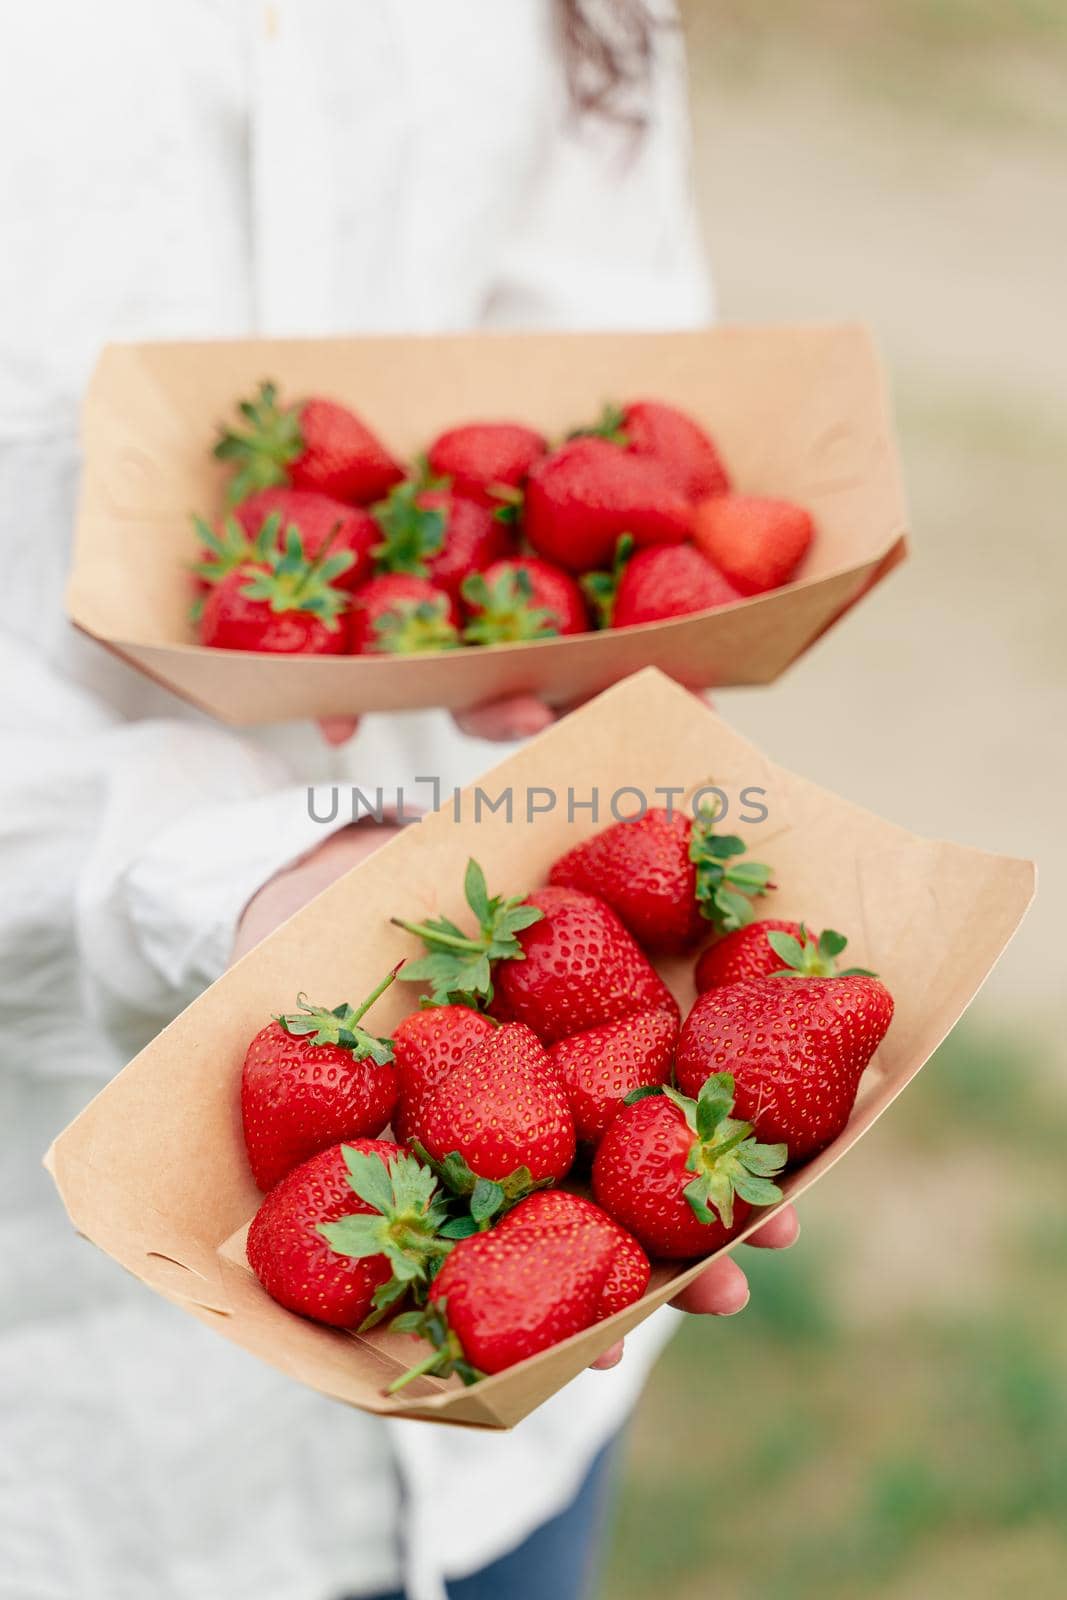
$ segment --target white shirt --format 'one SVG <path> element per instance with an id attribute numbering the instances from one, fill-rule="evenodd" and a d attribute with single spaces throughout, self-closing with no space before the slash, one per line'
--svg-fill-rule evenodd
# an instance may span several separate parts
<path id="1" fill-rule="evenodd" d="M 679 327 L 707 322 L 712 311 L 688 189 L 684 63 L 676 33 L 659 35 L 646 140 L 635 152 L 615 129 L 577 124 L 567 107 L 549 0 L 153 0 L 35 0 L 0 17 L 0 666 L 4 669 L 0 929 L 3 1074 L 0 1078 L 0 1598 L 14 1600 L 319 1600 L 399 1586 L 421 1600 L 512 1547 L 569 1499 L 597 1448 L 624 1420 L 671 1316 L 645 1324 L 616 1372 L 586 1374 L 506 1436 L 377 1421 L 299 1388 L 152 1296 L 74 1236 L 38 1162 L 48 1143 L 126 1057 L 223 969 L 245 900 L 272 873 L 325 835 L 307 816 L 306 784 L 334 780 L 390 789 L 431 771 L 447 786 L 472 779 L 501 749 L 461 738 L 439 712 L 367 720 L 349 748 L 331 753 L 307 726 L 242 736 L 212 724 L 70 632 L 60 606 L 77 482 L 77 402 L 96 354 L 106 339 L 518 327 Z"/>

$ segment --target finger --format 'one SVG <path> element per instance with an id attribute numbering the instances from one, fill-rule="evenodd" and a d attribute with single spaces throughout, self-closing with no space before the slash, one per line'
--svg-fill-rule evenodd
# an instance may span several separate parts
<path id="1" fill-rule="evenodd" d="M 714 1261 L 685 1289 L 670 1302 L 677 1308 L 691 1313 L 703 1315 L 730 1316 L 743 1310 L 749 1300 L 749 1288 L 744 1272 L 730 1257 L 723 1256 Z"/>
<path id="2" fill-rule="evenodd" d="M 332 717 L 318 720 L 318 726 L 326 743 L 331 746 L 340 746 L 348 742 L 355 734 L 359 725 L 359 719 L 354 717 Z"/>
<path id="3" fill-rule="evenodd" d="M 496 741 L 502 741 L 528 737 L 540 732 L 556 720 L 553 710 L 532 694 L 520 694 L 456 713 L 455 720 L 461 731 L 473 737 Z"/>
<path id="4" fill-rule="evenodd" d="M 624 1348 L 624 1342 L 620 1341 L 613 1345 L 594 1361 L 590 1364 L 591 1370 L 609 1370 L 619 1364 L 623 1358 Z"/>
<path id="5" fill-rule="evenodd" d="M 796 1241 L 800 1232 L 800 1225 L 795 1209 L 791 1204 L 784 1208 L 744 1241 L 748 1245 L 761 1248 L 778 1249 L 790 1248 Z"/>

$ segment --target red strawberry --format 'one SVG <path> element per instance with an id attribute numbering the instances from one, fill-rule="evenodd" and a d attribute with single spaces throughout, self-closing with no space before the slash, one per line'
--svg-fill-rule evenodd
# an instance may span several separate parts
<path id="1" fill-rule="evenodd" d="M 255 1181 L 262 1190 L 270 1189 L 283 1175 L 312 1154 L 339 1140 L 378 1135 L 388 1124 L 397 1098 L 397 1078 L 391 1041 L 374 1036 L 359 1026 L 360 1019 L 396 976 L 393 971 L 357 1010 L 345 1004 L 331 1010 L 307 1005 L 303 996 L 299 997 L 300 1012 L 276 1018 L 253 1038 L 247 1049 L 242 1072 L 241 1105 L 245 1142 Z"/>
<path id="2" fill-rule="evenodd" d="M 597 1202 L 636 1237 L 652 1255 L 672 1259 L 705 1255 L 718 1248 L 745 1222 L 751 1206 L 774 1204 L 782 1193 L 771 1180 L 784 1167 L 786 1156 L 785 1146 L 757 1144 L 750 1124 L 733 1119 L 733 1081 L 725 1072 L 709 1079 L 695 1102 L 670 1089 L 635 1100 L 618 1114 L 599 1144 L 593 1165 L 593 1187 Z"/>
<path id="3" fill-rule="evenodd" d="M 692 544 L 661 546 L 637 551 L 627 563 L 618 581 L 611 623 L 615 629 L 665 621 L 686 615 L 729 605 L 741 599 L 743 595 Z"/>
<path id="4" fill-rule="evenodd" d="M 433 1353 L 391 1386 L 391 1393 L 422 1374 L 457 1375 L 470 1384 L 485 1374 L 499 1372 L 595 1324 L 639 1299 L 647 1286 L 650 1266 L 636 1242 L 588 1201 L 561 1193 L 529 1196 L 490 1231 L 458 1242 L 432 1284 L 425 1311 L 397 1317 L 392 1328 L 420 1334 L 434 1345 Z"/>
<path id="5" fill-rule="evenodd" d="M 680 543 L 690 535 L 692 513 L 689 503 L 678 493 L 656 461 L 626 454 L 604 439 L 578 438 L 535 464 L 529 475 L 525 501 L 524 529 L 536 553 L 571 571 L 579 572 L 609 564 L 620 535 L 629 532 L 638 546 Z"/>
<path id="6" fill-rule="evenodd" d="M 487 1007 L 494 997 L 493 972 L 514 961 L 524 959 L 518 934 L 540 920 L 544 914 L 521 896 L 489 896 L 485 876 L 478 863 L 471 859 L 467 865 L 464 884 L 465 898 L 477 924 L 477 932 L 470 936 L 444 916 L 417 923 L 393 917 L 392 922 L 422 939 L 428 954 L 404 965 L 403 980 L 431 984 L 430 1004 L 437 1006 L 459 1001 L 471 1007 Z"/>
<path id="7" fill-rule="evenodd" d="M 444 1080 L 473 1046 L 496 1029 L 491 1019 L 465 1005 L 438 1005 L 412 1012 L 395 1030 L 393 1036 L 394 1060 L 398 1076 L 398 1099 L 393 1121 L 395 1136 L 404 1144 L 412 1137 L 412 1129 L 418 1122 L 423 1101 Z"/>
<path id="8" fill-rule="evenodd" d="M 353 591 L 372 575 L 372 551 L 379 538 L 379 530 L 369 512 L 311 491 L 274 486 L 252 494 L 235 508 L 233 515 L 250 541 L 254 541 L 268 519 L 276 514 L 280 520 L 279 543 L 284 543 L 284 534 L 291 525 L 297 527 L 306 556 L 315 559 L 327 545 L 331 556 L 350 552 L 354 563 L 337 579 L 337 587 Z"/>
<path id="9" fill-rule="evenodd" d="M 691 822 L 684 814 L 653 807 L 637 820 L 615 823 L 562 855 L 550 868 L 549 883 L 596 894 L 614 910 L 639 942 L 649 950 L 679 950 L 699 935 L 704 926 L 696 896 L 696 868 L 690 858 Z"/>
<path id="10" fill-rule="evenodd" d="M 487 507 L 437 488 L 421 489 L 411 481 L 398 485 L 386 500 L 374 508 L 382 537 L 375 550 L 379 571 L 410 574 L 425 577 L 458 601 L 461 585 L 466 575 L 483 570 L 512 551 L 513 541 L 507 529 Z"/>
<path id="11" fill-rule="evenodd" d="M 697 963 L 694 976 L 698 992 L 747 979 L 799 973 L 808 976 L 875 976 L 866 969 L 850 968 L 839 974 L 836 959 L 849 942 L 841 935 L 828 928 L 816 940 L 802 923 L 768 919 L 750 923 L 728 934 L 703 952 Z"/>
<path id="12" fill-rule="evenodd" d="M 230 572 L 208 594 L 198 621 L 201 644 L 218 648 L 288 653 L 337 654 L 348 649 L 347 597 L 334 583 L 351 566 L 351 554 L 306 559 L 296 529 L 289 529 L 285 552 L 274 551 Z"/>
<path id="13" fill-rule="evenodd" d="M 500 962 L 495 973 L 500 1013 L 511 1020 L 525 1022 L 547 1045 L 604 1023 L 610 1023 L 639 1011 L 662 1010 L 675 1017 L 678 1009 L 672 995 L 615 913 L 598 898 L 569 889 L 549 886 L 528 896 L 528 905 L 542 913 L 542 918 L 518 935 L 524 959 Z"/>
<path id="14" fill-rule="evenodd" d="M 738 495 L 720 495 L 703 502 L 696 510 L 692 536 L 697 546 L 743 596 L 774 589 L 792 580 L 812 541 L 814 529 L 809 512 L 787 501 Z"/>
<path id="15" fill-rule="evenodd" d="M 569 572 L 537 557 L 498 561 L 482 573 L 471 574 L 463 583 L 462 593 L 470 619 L 464 633 L 469 643 L 488 644 L 586 632 L 590 624 L 582 592 Z"/>
<path id="16" fill-rule="evenodd" d="M 548 449 L 547 441 L 537 432 L 521 424 L 505 423 L 473 423 L 446 430 L 434 440 L 427 452 L 428 467 L 433 476 L 450 478 L 453 492 L 493 508 L 501 504 L 504 498 L 493 494 L 493 488 L 521 489 L 532 466 Z"/>
<path id="17" fill-rule="evenodd" d="M 285 409 L 278 404 L 276 385 L 263 382 L 255 400 L 240 402 L 239 410 L 248 427 L 243 431 L 223 429 L 213 451 L 216 458 L 238 467 L 230 486 L 231 504 L 245 500 L 253 491 L 277 485 L 316 491 L 341 501 L 362 504 L 378 499 L 403 477 L 403 470 L 369 429 L 348 408 L 328 399 L 312 397 Z"/>
<path id="18" fill-rule="evenodd" d="M 266 1291 L 285 1308 L 330 1325 L 349 1328 L 377 1319 L 409 1289 L 426 1283 L 432 1265 L 447 1249 L 436 1237 L 446 1215 L 432 1172 L 392 1142 L 360 1139 L 322 1150 L 288 1174 L 267 1194 L 250 1226 L 247 1241 L 248 1262 Z"/>
<path id="19" fill-rule="evenodd" d="M 458 611 L 451 597 L 424 578 L 400 573 L 388 573 L 370 580 L 353 596 L 351 618 L 351 650 L 353 654 L 406 653 L 456 648 L 459 644 Z"/>
<path id="20" fill-rule="evenodd" d="M 704 811 L 695 822 L 681 813 L 653 807 L 636 819 L 615 823 L 571 849 L 550 867 L 550 883 L 595 894 L 613 909 L 636 939 L 649 950 L 676 952 L 699 935 L 707 919 L 720 930 L 738 926 L 753 915 L 749 897 L 763 895 L 770 887 L 771 869 L 759 863 L 737 860 L 747 849 L 739 836 L 716 834 L 710 814 Z"/>
<path id="21" fill-rule="evenodd" d="M 575 1128 L 566 1096 L 539 1040 L 527 1026 L 517 1023 L 500 1026 L 471 1048 L 441 1083 L 421 1096 L 416 1107 L 409 1107 L 411 1134 L 434 1162 L 441 1163 L 444 1179 L 456 1192 L 471 1192 L 471 1176 L 499 1184 L 513 1180 L 504 1190 L 507 1198 L 533 1183 L 557 1181 L 567 1173 L 575 1156 Z"/>
<path id="22" fill-rule="evenodd" d="M 863 976 L 797 978 L 760 978 L 711 989 L 699 997 L 681 1031 L 676 1060 L 676 1078 L 682 1091 L 692 1096 L 712 1073 L 722 1070 L 734 1073 L 738 1114 L 751 1120 L 761 1138 L 787 1143 L 791 1161 L 802 1161 L 830 1143 L 848 1122 L 862 1075 L 890 1025 L 894 1004 L 888 990 L 875 978 Z"/>
<path id="23" fill-rule="evenodd" d="M 666 472 L 673 486 L 692 503 L 728 491 L 730 486 L 728 475 L 716 447 L 705 431 L 694 419 L 673 406 L 658 401 L 639 401 L 622 408 L 607 406 L 599 424 L 587 433 L 601 436 L 623 447 L 631 454 L 654 459 Z M 576 436 L 586 436 L 585 429 Z"/>
<path id="24" fill-rule="evenodd" d="M 579 1142 L 595 1145 L 618 1113 L 625 1097 L 636 1088 L 664 1083 L 669 1076 L 678 1035 L 678 1020 L 667 1010 L 643 1012 L 564 1038 L 552 1046 L 548 1054 L 567 1093 Z"/>

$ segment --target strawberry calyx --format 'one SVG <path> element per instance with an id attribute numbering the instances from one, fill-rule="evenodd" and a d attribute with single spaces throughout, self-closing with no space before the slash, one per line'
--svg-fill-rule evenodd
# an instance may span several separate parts
<path id="1" fill-rule="evenodd" d="M 617 540 L 611 571 L 593 571 L 585 574 L 580 580 L 580 587 L 593 609 L 599 628 L 611 628 L 618 589 L 624 572 L 634 552 L 635 544 L 632 534 L 624 533 Z"/>
<path id="2" fill-rule="evenodd" d="M 487 1230 L 518 1202 L 536 1190 L 550 1185 L 551 1179 L 534 1180 L 528 1167 L 523 1164 L 501 1180 L 486 1179 L 475 1174 L 459 1151 L 452 1151 L 441 1160 L 433 1158 L 417 1140 L 411 1140 L 411 1147 L 421 1161 L 428 1165 L 451 1195 L 468 1200 L 468 1209 L 450 1218 L 441 1229 L 442 1237 L 458 1240 Z"/>
<path id="3" fill-rule="evenodd" d="M 789 1153 L 785 1143 L 761 1144 L 755 1138 L 753 1124 L 732 1118 L 735 1085 L 732 1074 L 723 1072 L 709 1076 L 695 1101 L 669 1086 L 647 1086 L 632 1092 L 623 1103 L 661 1093 L 681 1110 L 694 1137 L 686 1161 L 686 1169 L 694 1174 L 683 1193 L 698 1221 L 711 1224 L 719 1219 L 727 1230 L 733 1226 L 734 1194 L 754 1206 L 769 1206 L 783 1199 L 781 1189 L 772 1180 L 785 1168 Z"/>
<path id="4" fill-rule="evenodd" d="M 748 851 L 740 836 L 714 833 L 715 812 L 704 806 L 693 821 L 689 845 L 689 858 L 696 868 L 696 898 L 700 913 L 720 933 L 730 932 L 751 922 L 756 914 L 752 901 L 777 887 L 771 880 L 772 868 L 761 863 L 737 859 Z"/>
<path id="5" fill-rule="evenodd" d="M 559 630 L 557 614 L 549 608 L 535 606 L 533 586 L 528 573 L 521 566 L 501 573 L 490 584 L 482 573 L 469 573 L 462 583 L 461 590 L 464 600 L 477 611 L 464 630 L 463 639 L 468 643 L 482 645 L 503 642 L 518 642 L 557 635 Z"/>
<path id="6" fill-rule="evenodd" d="M 299 1012 L 279 1015 L 275 1018 L 292 1037 L 306 1038 L 313 1046 L 336 1046 L 350 1051 L 356 1061 L 369 1058 L 381 1066 L 395 1059 L 392 1039 L 375 1036 L 358 1025 L 362 1017 L 393 982 L 403 965 L 402 961 L 384 978 L 357 1009 L 345 1003 L 330 1009 L 310 1005 L 303 993 L 298 995 Z"/>
<path id="7" fill-rule="evenodd" d="M 464 885 L 466 902 L 475 916 L 478 932 L 471 937 L 447 918 L 428 919 L 420 924 L 392 917 L 393 924 L 421 938 L 428 954 L 404 965 L 403 981 L 430 983 L 432 1005 L 465 1004 L 476 1010 L 486 1009 L 493 999 L 492 962 L 526 958 L 516 935 L 543 918 L 541 910 L 525 903 L 522 896 L 489 896 L 485 876 L 479 864 L 471 858 L 467 866 Z"/>
<path id="8" fill-rule="evenodd" d="M 603 406 L 599 420 L 595 424 L 574 429 L 568 432 L 567 439 L 571 440 L 586 437 L 595 437 L 604 439 L 621 447 L 626 447 L 629 443 L 629 437 L 625 428 L 625 416 L 623 410 L 617 405 L 609 402 Z"/>
<path id="9" fill-rule="evenodd" d="M 379 652 L 407 654 L 456 648 L 461 644 L 459 632 L 451 620 L 448 596 L 443 594 L 426 600 L 399 599 L 373 620 L 376 648 Z"/>
<path id="10" fill-rule="evenodd" d="M 407 1292 L 424 1293 L 442 1259 L 453 1246 L 439 1235 L 448 1213 L 434 1173 L 411 1155 L 399 1154 L 386 1161 L 378 1154 L 341 1146 L 350 1188 L 374 1212 L 349 1214 L 333 1222 L 318 1224 L 318 1231 L 337 1254 L 357 1258 L 385 1255 L 393 1275 L 375 1289 L 372 1309 L 359 1331 L 376 1325 Z"/>
<path id="11" fill-rule="evenodd" d="M 836 977 L 856 976 L 877 977 L 876 973 L 861 967 L 850 967 L 839 971 L 836 959 L 847 947 L 848 939 L 834 930 L 826 929 L 816 937 L 801 923 L 799 938 L 780 929 L 769 930 L 766 936 L 771 949 L 782 959 L 784 966 L 771 976 L 803 976 Z"/>
<path id="12" fill-rule="evenodd" d="M 191 570 L 205 582 L 214 585 L 240 566 L 266 560 L 276 545 L 281 522 L 280 513 L 274 513 L 265 518 L 255 539 L 251 539 L 235 516 L 227 514 L 218 533 L 204 519 L 194 516 L 192 520 L 196 534 L 203 548 L 201 559 L 191 564 Z"/>
<path id="13" fill-rule="evenodd" d="M 524 491 L 516 486 L 501 483 L 487 485 L 485 493 L 497 502 L 492 514 L 494 520 L 508 527 L 516 527 L 521 523 L 525 501 Z"/>
<path id="14" fill-rule="evenodd" d="M 300 406 L 282 407 L 278 405 L 276 384 L 264 380 L 254 399 L 241 401 L 237 409 L 247 425 L 243 431 L 237 428 L 222 428 L 213 451 L 215 459 L 236 465 L 237 469 L 229 487 L 228 497 L 231 504 L 236 504 L 257 490 L 289 483 L 288 467 L 302 455 L 304 448 Z"/>
<path id="15" fill-rule="evenodd" d="M 449 1326 L 446 1312 L 447 1300 L 443 1298 L 438 1302 L 430 1301 L 422 1310 L 404 1313 L 392 1320 L 389 1330 L 417 1335 L 429 1341 L 433 1347 L 432 1353 L 389 1385 L 386 1392 L 393 1395 L 418 1377 L 431 1375 L 445 1377 L 455 1374 L 468 1386 L 485 1376 L 467 1360 L 458 1337 Z"/>
<path id="16" fill-rule="evenodd" d="M 329 548 L 339 528 L 337 524 L 313 560 L 306 557 L 301 536 L 295 524 L 288 527 L 283 548 L 256 555 L 256 565 L 249 567 L 249 578 L 240 591 L 248 598 L 265 601 L 275 614 L 298 610 L 314 614 L 331 633 L 339 630 L 341 616 L 349 604 L 349 597 L 334 586 L 334 580 L 350 568 L 356 559 L 352 551 L 329 556 Z"/>
<path id="17" fill-rule="evenodd" d="M 372 549 L 378 572 L 404 573 L 425 578 L 428 574 L 427 559 L 440 551 L 444 541 L 446 522 L 445 512 L 438 507 L 426 507 L 418 505 L 418 497 L 426 491 L 428 484 L 418 479 L 409 479 L 397 485 L 384 500 L 371 508 L 384 539 Z"/>

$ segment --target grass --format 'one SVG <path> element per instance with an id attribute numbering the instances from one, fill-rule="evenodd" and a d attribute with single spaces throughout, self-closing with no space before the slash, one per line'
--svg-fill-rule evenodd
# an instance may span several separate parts
<path id="1" fill-rule="evenodd" d="M 850 1194 L 846 1163 L 837 1176 L 835 1229 L 808 1230 L 790 1255 L 745 1254 L 753 1298 L 745 1315 L 714 1326 L 689 1318 L 657 1370 L 635 1422 L 602 1600 L 694 1600 L 711 1594 L 729 1600 L 829 1600 L 941 1593 L 941 1562 L 966 1563 L 987 1545 L 998 1554 L 998 1589 L 966 1588 L 967 1595 L 1010 1594 L 1014 1574 L 1032 1583 L 1035 1561 L 1051 1594 L 1059 1585 L 1048 1551 L 1067 1562 L 1067 1329 L 1058 1308 L 1067 1247 L 1067 1177 L 1062 1159 L 1067 1113 L 1029 1054 L 1002 1038 L 958 1030 L 908 1094 L 912 1115 L 897 1118 L 888 1142 L 905 1183 L 909 1163 L 928 1162 L 933 1144 L 914 1130 L 937 1127 L 953 1152 L 974 1151 L 976 1175 L 998 1154 L 994 1172 L 1021 1194 L 1025 1224 L 1007 1236 L 989 1228 L 997 1275 L 976 1315 L 931 1317 L 892 1303 L 867 1320 L 837 1303 L 833 1286 L 854 1252 L 878 1249 L 862 1225 L 862 1194 Z M 953 1251 L 951 1220 L 933 1217 L 915 1252 Z"/>

